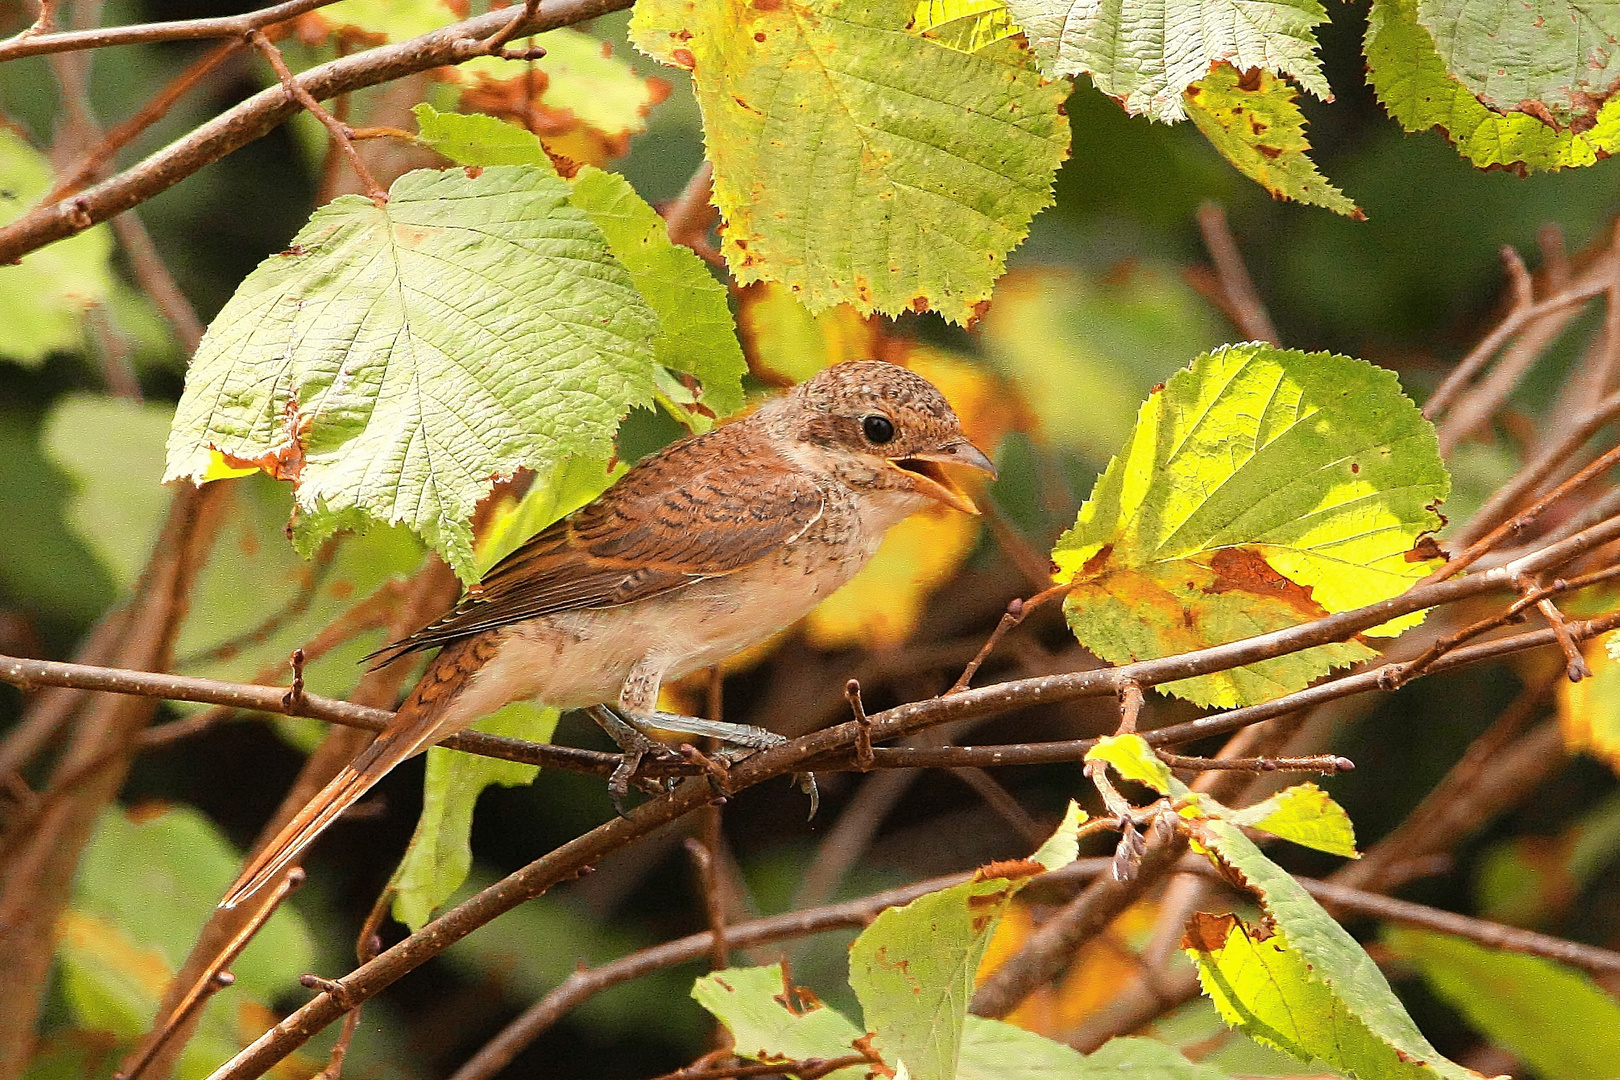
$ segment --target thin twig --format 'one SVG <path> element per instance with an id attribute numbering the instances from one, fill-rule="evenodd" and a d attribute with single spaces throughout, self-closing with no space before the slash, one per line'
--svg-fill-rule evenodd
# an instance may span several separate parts
<path id="1" fill-rule="evenodd" d="M 1199 772 L 1221 770 L 1261 773 L 1272 772 L 1308 772 L 1328 775 L 1355 770 L 1354 762 L 1342 756 L 1322 755 L 1295 758 L 1281 757 L 1223 758 L 1186 757 L 1157 749 L 1157 756 L 1172 768 Z"/>
<path id="2" fill-rule="evenodd" d="M 162 22 L 54 33 L 40 33 L 31 28 L 0 43 L 0 63 L 28 56 L 93 49 L 118 45 L 172 41 L 238 37 L 253 29 L 263 28 L 330 4 L 336 0 L 289 0 L 281 4 L 236 16 Z"/>
<path id="3" fill-rule="evenodd" d="M 1248 340 L 1268 342 L 1280 346 L 1280 338 L 1257 292 L 1240 254 L 1221 205 L 1207 200 L 1199 207 L 1197 218 L 1204 241 L 1214 263 L 1218 280 L 1227 303 L 1225 307 L 1241 334 Z"/>
<path id="4" fill-rule="evenodd" d="M 679 196 L 663 209 L 667 234 L 671 242 L 696 249 L 700 242 L 704 242 L 718 215 L 712 201 L 713 166 L 706 159 L 696 170 Z"/>
<path id="5" fill-rule="evenodd" d="M 297 112 L 299 107 L 279 84 L 253 96 L 115 176 L 63 201 L 43 203 L 0 229 L 0 265 L 14 263 L 29 252 L 83 230 L 144 201 L 248 143 L 262 137 Z M 511 20 L 508 10 L 494 10 L 402 42 L 381 46 L 325 63 L 295 76 L 295 83 L 317 101 L 467 59 L 467 49 Z M 535 33 L 581 22 L 630 6 L 631 0 L 551 0 L 521 32 Z M 245 33 L 249 26 L 233 24 L 232 33 Z"/>
<path id="6" fill-rule="evenodd" d="M 279 50 L 261 30 L 253 29 L 246 33 L 246 40 L 266 58 L 289 98 L 295 101 L 318 120 L 328 131 L 333 141 L 346 158 L 372 202 L 380 207 L 388 202 L 387 192 L 377 181 L 354 147 L 347 127 L 328 112 L 293 76 Z"/>

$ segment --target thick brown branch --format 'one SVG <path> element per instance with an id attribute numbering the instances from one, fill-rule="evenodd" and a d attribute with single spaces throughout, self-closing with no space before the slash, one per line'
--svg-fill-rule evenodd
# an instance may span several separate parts
<path id="1" fill-rule="evenodd" d="M 270 132 L 300 108 L 279 85 L 260 92 L 126 170 L 72 197 L 37 207 L 0 230 L 0 264 L 13 263 L 29 252 L 88 228 L 150 198 L 211 163 Z M 500 8 L 404 42 L 379 47 L 332 61 L 295 76 L 295 85 L 318 101 L 480 55 L 483 41 L 513 19 L 509 10 Z M 519 33 L 528 34 L 570 25 L 630 6 L 631 0 L 550 0 Z"/>

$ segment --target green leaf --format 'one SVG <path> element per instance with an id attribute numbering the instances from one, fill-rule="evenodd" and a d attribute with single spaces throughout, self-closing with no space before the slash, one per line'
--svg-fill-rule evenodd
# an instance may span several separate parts
<path id="1" fill-rule="evenodd" d="M 763 1062 L 839 1057 L 852 1052 L 854 1042 L 866 1033 L 836 1011 L 800 997 L 788 986 L 781 963 L 768 966 L 726 969 L 697 979 L 691 995 L 731 1031 L 737 1055 Z M 829 1073 L 831 1080 L 863 1080 L 869 1069 L 857 1064 Z"/>
<path id="2" fill-rule="evenodd" d="M 585 165 L 573 177 L 570 202 L 602 230 L 614 258 L 627 269 L 638 292 L 658 316 L 662 328 L 654 343 L 655 360 L 664 367 L 696 376 L 702 384 L 701 402 L 721 418 L 742 409 L 744 402 L 741 380 L 747 369 L 727 302 L 727 291 L 692 250 L 670 242 L 663 218 L 640 197 L 623 177 Z M 488 116 L 440 113 L 423 103 L 414 109 L 424 142 L 456 162 L 467 165 L 525 163 L 552 168 L 539 139 L 525 130 Z"/>
<path id="3" fill-rule="evenodd" d="M 887 1063 L 903 1060 L 917 1080 L 954 1080 L 966 1011 L 972 997 L 977 969 L 997 923 L 1029 874 L 1020 877 L 980 877 L 921 897 L 906 905 L 884 909 L 850 947 L 850 983 L 860 1001 L 866 1025 L 876 1033 L 876 1045 Z M 1039 864 L 1025 863 L 1009 867 L 1039 872 Z"/>
<path id="4" fill-rule="evenodd" d="M 1288 81 L 1256 68 L 1242 74 L 1224 62 L 1183 92 L 1193 123 L 1238 170 L 1257 182 L 1275 197 L 1324 207 L 1357 220 L 1365 220 L 1364 212 L 1322 176 L 1306 153 L 1310 148 L 1304 133 L 1305 119 L 1296 102 L 1297 93 Z"/>
<path id="5" fill-rule="evenodd" d="M 29 367 L 38 366 L 53 352 L 80 350 L 84 345 L 84 323 L 88 308 L 108 302 L 115 288 L 109 263 L 113 242 L 107 227 L 96 226 L 31 253 L 18 265 L 0 266 L 0 325 L 6 328 L 0 340 L 0 355 Z M 0 227 L 24 215 L 49 192 L 55 180 L 48 160 L 16 132 L 0 125 Z"/>
<path id="6" fill-rule="evenodd" d="M 490 785 L 519 786 L 530 784 L 539 771 L 538 766 L 467 754 L 435 746 L 427 751 L 423 809 L 409 846 L 395 876 L 394 917 L 415 932 L 431 919 L 434 911 L 464 884 L 472 865 L 470 834 L 474 807 L 482 791 Z M 560 711 L 525 701 L 510 703 L 474 725 L 476 731 L 520 738 L 535 742 L 550 742 Z"/>
<path id="7" fill-rule="evenodd" d="M 1071 863 L 1078 857 L 1078 828 L 1088 819 L 1088 815 L 1081 809 L 1076 801 L 1070 800 L 1065 815 L 1057 829 L 1031 857 L 1031 861 L 1039 864 L 1047 871 L 1058 869 Z"/>
<path id="8" fill-rule="evenodd" d="M 1112 663 L 1170 655 L 1272 631 L 1400 594 L 1433 567 L 1407 557 L 1420 535 L 1441 525 L 1434 508 L 1450 487 L 1432 427 L 1401 392 L 1394 374 L 1353 358 L 1245 343 L 1203 355 L 1143 404 L 1128 445 L 1111 463 L 1053 554 L 1059 583 L 1075 583 L 1064 604 L 1071 627 L 1085 646 Z M 1366 646 L 1353 642 L 1329 645 L 1230 671 L 1171 683 L 1163 688 L 1200 704 L 1227 707 L 1253 703 L 1301 688 L 1332 667 L 1375 655 Z M 1395 632 L 1414 621 L 1408 617 L 1371 632 Z"/>
<path id="9" fill-rule="evenodd" d="M 97 556 L 123 590 L 132 589 L 146 563 L 170 498 L 159 483 L 163 470 L 163 444 L 171 411 L 166 407 L 89 394 L 68 394 L 53 403 L 41 433 L 41 444 L 48 458 L 72 479 L 77 489 L 65 512 L 70 526 Z"/>
<path id="10" fill-rule="evenodd" d="M 1569 0 L 1418 0 L 1418 21 L 1432 36 L 1450 74 L 1491 110 L 1501 113 L 1513 111 L 1533 115 L 1560 129 L 1589 125 L 1620 79 L 1620 5 Z"/>
<path id="11" fill-rule="evenodd" d="M 657 314 L 663 327 L 655 343 L 655 359 L 666 368 L 695 376 L 702 384 L 701 402 L 722 418 L 738 411 L 745 405 L 741 380 L 747 369 L 727 300 L 727 291 L 693 250 L 670 241 L 663 218 L 639 196 L 622 176 L 586 166 L 574 177 L 572 200 L 603 232 L 615 257 L 628 269 L 638 291 Z"/>
<path id="12" fill-rule="evenodd" d="M 1184 785 L 1179 785 L 1164 762 L 1158 758 L 1152 748 L 1141 736 L 1133 734 L 1103 736 L 1085 756 L 1086 762 L 1097 760 L 1107 762 L 1124 778 L 1141 784 L 1164 795 L 1173 794 L 1176 787 L 1186 790 Z"/>
<path id="13" fill-rule="evenodd" d="M 630 31 L 637 47 L 660 61 L 690 70 L 704 120 L 706 151 L 714 166 L 714 199 L 725 220 L 721 249 L 739 284 L 775 280 L 790 286 L 813 314 L 847 301 L 864 313 L 933 309 L 952 321 L 967 322 L 1004 268 L 1005 255 L 1025 237 L 1032 215 L 1050 203 L 1052 178 L 1068 150 L 1068 124 L 1061 111 L 1067 85 L 1043 79 L 1019 50 L 993 49 L 971 55 L 904 32 L 915 11 L 915 0 L 800 0 L 733 8 L 690 0 L 642 0 L 635 8 Z"/>
<path id="14" fill-rule="evenodd" d="M 1228 819 L 1240 825 L 1254 828 L 1307 847 L 1351 858 L 1360 858 L 1360 853 L 1356 850 L 1353 825 L 1342 807 L 1313 783 L 1308 782 L 1288 788 L 1263 801 L 1228 815 Z"/>
<path id="15" fill-rule="evenodd" d="M 1620 1005 L 1587 974 L 1540 957 L 1489 949 L 1464 939 L 1417 928 L 1394 926 L 1385 929 L 1382 940 L 1396 955 L 1415 965 L 1431 988 L 1496 1045 L 1508 1051 L 1539 1075 L 1562 1080 L 1612 1080 L 1620 1054 Z"/>
<path id="16" fill-rule="evenodd" d="M 1409 132 L 1439 127 L 1461 155 L 1480 168 L 1498 166 L 1514 168 L 1522 173 L 1591 165 L 1620 149 L 1620 98 L 1610 97 L 1597 112 L 1593 126 L 1578 133 L 1572 129 L 1559 130 L 1525 114 L 1500 115 L 1483 105 L 1468 88 L 1450 75 L 1429 31 L 1418 23 L 1418 0 L 1374 0 L 1370 11 L 1365 46 L 1369 82 L 1390 114 Z"/>
<path id="17" fill-rule="evenodd" d="M 499 166 L 471 175 L 461 170 L 411 172 L 398 179 L 382 208 L 361 196 L 344 196 L 317 210 L 290 249 L 261 263 L 217 317 L 191 365 L 169 442 L 167 479 L 202 477 L 213 449 L 295 482 L 298 511 L 294 540 L 305 553 L 341 528 L 402 521 L 443 555 L 465 581 L 475 571 L 468 518 L 497 475 L 525 466 L 542 472 L 569 454 L 605 455 L 620 417 L 652 396 L 651 344 L 658 322 L 613 260 L 599 229 L 570 204 L 567 184 L 537 167 Z"/>
<path id="18" fill-rule="evenodd" d="M 956 1080 L 1189 1080 L 1227 1080 L 1221 1070 L 1190 1062 L 1176 1049 L 1148 1038 L 1115 1038 L 1087 1056 L 1069 1046 L 1005 1022 L 969 1015 L 964 1031 Z"/>
<path id="19" fill-rule="evenodd" d="M 1022 32 L 1013 21 L 1005 0 L 918 0 L 908 31 L 956 50 L 971 53 L 980 51 Z"/>
<path id="20" fill-rule="evenodd" d="M 1305 90 L 1327 101 L 1332 96 L 1316 55 L 1317 43 L 1313 28 L 1328 19 L 1319 0 L 1007 0 L 1013 16 L 1024 29 L 1045 71 L 1062 75 L 1089 74 L 1099 90 L 1120 101 L 1127 112 L 1169 122 L 1185 119 L 1182 91 L 1208 73 L 1215 62 L 1224 60 L 1240 71 L 1255 68 L 1293 76 Z"/>
<path id="21" fill-rule="evenodd" d="M 534 165 L 552 172 L 552 165 L 538 137 L 526 129 L 482 113 L 440 112 L 427 103 L 415 105 L 412 111 L 418 123 L 420 142 L 452 161 L 465 166 Z"/>
<path id="22" fill-rule="evenodd" d="M 1195 837 L 1227 875 L 1255 892 L 1270 918 L 1261 926 L 1249 926 L 1236 917 L 1199 914 L 1190 925 L 1183 944 L 1198 967 L 1200 982 L 1227 1022 L 1261 1042 L 1308 1062 L 1319 1059 L 1334 1069 L 1360 1077 L 1471 1080 L 1479 1075 L 1442 1057 L 1416 1027 L 1371 958 L 1287 873 L 1264 856 L 1233 822 L 1203 818 L 1189 823 Z"/>

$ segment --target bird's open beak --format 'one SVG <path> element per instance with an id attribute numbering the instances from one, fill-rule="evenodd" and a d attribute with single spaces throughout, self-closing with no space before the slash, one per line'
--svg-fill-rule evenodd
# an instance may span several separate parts
<path id="1" fill-rule="evenodd" d="M 970 497 L 952 482 L 942 464 L 962 465 L 987 473 L 993 480 L 996 476 L 996 469 L 987 455 L 969 441 L 964 439 L 933 451 L 913 454 L 898 458 L 889 459 L 891 465 L 915 477 L 918 492 L 965 513 L 978 514 L 979 510 Z"/>

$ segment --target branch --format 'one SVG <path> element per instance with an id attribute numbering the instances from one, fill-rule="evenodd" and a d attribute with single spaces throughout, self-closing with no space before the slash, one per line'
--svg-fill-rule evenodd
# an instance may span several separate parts
<path id="1" fill-rule="evenodd" d="M 93 226 L 158 194 L 213 162 L 270 132 L 300 109 L 281 85 L 267 88 L 129 168 L 75 196 L 39 206 L 0 230 L 0 264 L 14 263 L 29 252 Z M 326 63 L 295 76 L 294 85 L 318 101 L 429 69 L 455 64 L 482 54 L 488 38 L 510 24 L 513 17 L 509 9 L 498 9 L 396 44 L 382 46 Z M 531 34 L 573 24 L 629 7 L 632 0 L 551 0 L 516 33 Z"/>
<path id="2" fill-rule="evenodd" d="M 1206 201 L 1199 208 L 1197 216 L 1205 244 L 1215 265 L 1217 279 L 1226 302 L 1226 312 L 1247 340 L 1268 342 L 1280 348 L 1281 340 L 1269 315 L 1260 299 L 1230 230 L 1223 208 L 1216 202 Z"/>
<path id="3" fill-rule="evenodd" d="M 282 4 L 235 16 L 162 22 L 44 34 L 36 32 L 31 28 L 0 42 L 0 63 L 28 56 L 92 49 L 118 45 L 234 37 L 284 21 L 335 2 L 335 0 L 288 0 Z"/>

